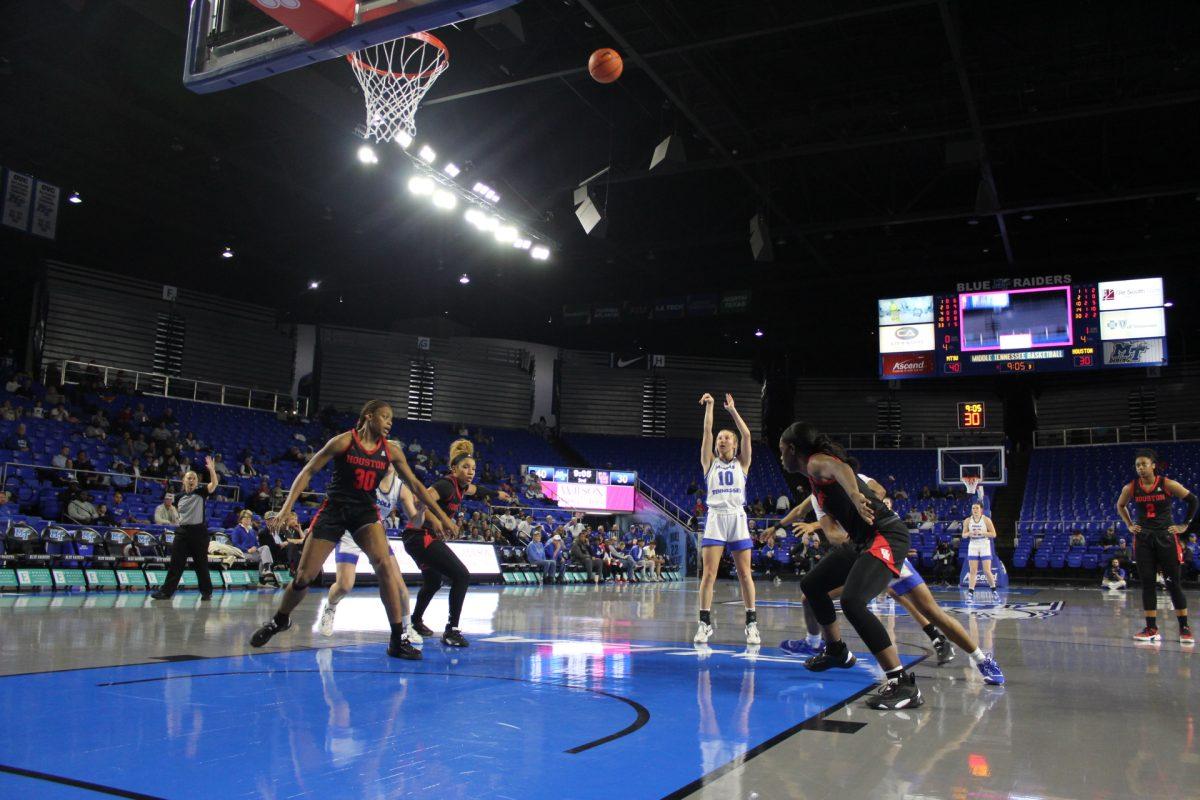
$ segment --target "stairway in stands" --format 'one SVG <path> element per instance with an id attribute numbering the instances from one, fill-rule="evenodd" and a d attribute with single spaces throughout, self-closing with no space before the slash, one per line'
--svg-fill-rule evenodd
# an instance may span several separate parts
<path id="1" fill-rule="evenodd" d="M 1030 456 L 1029 451 L 1015 451 L 1008 454 L 1007 463 L 1008 480 L 1007 485 L 998 488 L 993 495 L 991 503 L 991 515 L 997 531 L 997 544 L 1003 547 L 1011 547 L 1016 523 L 1019 517 L 1029 476 Z"/>

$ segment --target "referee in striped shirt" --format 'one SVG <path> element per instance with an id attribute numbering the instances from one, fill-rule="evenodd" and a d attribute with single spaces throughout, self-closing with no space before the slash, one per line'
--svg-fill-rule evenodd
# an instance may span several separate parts
<path id="1" fill-rule="evenodd" d="M 206 522 L 206 500 L 217 490 L 218 480 L 213 459 L 206 456 L 205 463 L 209 478 L 208 484 L 200 484 L 197 472 L 189 470 L 183 477 L 183 493 L 177 496 L 175 503 L 180 515 L 180 523 L 177 527 L 166 579 L 160 589 L 151 598 L 160 600 L 169 599 L 177 588 L 189 556 L 197 574 L 202 600 L 210 600 L 213 589 L 208 567 L 208 553 L 209 535 Z"/>

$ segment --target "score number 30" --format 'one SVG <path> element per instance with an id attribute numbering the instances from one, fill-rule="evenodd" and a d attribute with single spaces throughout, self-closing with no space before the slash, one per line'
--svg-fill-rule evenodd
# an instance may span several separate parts
<path id="1" fill-rule="evenodd" d="M 958 429 L 986 429 L 986 406 L 984 402 L 958 402 Z"/>

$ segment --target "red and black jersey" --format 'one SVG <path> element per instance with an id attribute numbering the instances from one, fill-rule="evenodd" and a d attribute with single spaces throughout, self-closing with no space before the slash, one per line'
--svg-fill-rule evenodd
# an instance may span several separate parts
<path id="1" fill-rule="evenodd" d="M 468 494 L 471 484 L 462 484 L 451 474 L 436 481 L 430 489 L 437 499 L 437 504 L 449 519 L 454 519 Z M 476 485 L 474 494 L 469 496 L 474 500 L 489 501 L 496 495 L 495 491 Z M 427 528 L 428 511 L 419 514 L 419 524 L 421 528 Z"/>
<path id="2" fill-rule="evenodd" d="M 333 475 L 327 490 L 329 500 L 334 502 L 375 507 L 376 499 L 375 490 L 387 472 L 390 464 L 386 440 L 381 438 L 374 450 L 368 451 L 360 440 L 356 431 L 351 431 L 351 446 L 333 459 L 334 468 Z"/>
<path id="3" fill-rule="evenodd" d="M 1165 478 L 1157 476 L 1150 488 L 1143 487 L 1137 478 L 1129 484 L 1133 494 L 1133 501 L 1136 507 L 1136 522 L 1144 528 L 1168 528 L 1174 524 L 1172 513 L 1172 498 L 1167 492 L 1165 486 Z"/>
<path id="4" fill-rule="evenodd" d="M 907 538 L 908 531 L 895 513 L 884 505 L 861 479 L 855 476 L 858 489 L 868 498 L 876 521 L 872 524 L 863 519 L 854 503 L 836 480 L 823 482 L 810 478 L 813 493 L 825 513 L 840 524 L 856 545 L 869 546 L 880 532 L 894 532 Z"/>

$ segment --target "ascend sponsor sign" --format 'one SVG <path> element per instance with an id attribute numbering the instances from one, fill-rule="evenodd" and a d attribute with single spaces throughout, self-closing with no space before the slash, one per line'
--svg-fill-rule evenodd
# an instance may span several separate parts
<path id="1" fill-rule="evenodd" d="M 913 353 L 909 354 L 883 354 L 883 376 L 890 378 L 900 378 L 932 374 L 934 370 L 934 361 L 932 353 Z"/>

